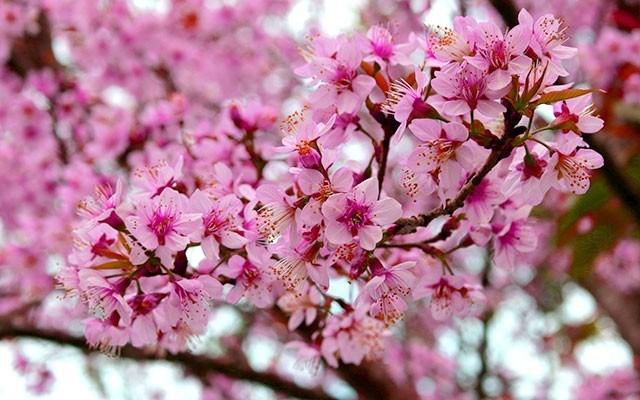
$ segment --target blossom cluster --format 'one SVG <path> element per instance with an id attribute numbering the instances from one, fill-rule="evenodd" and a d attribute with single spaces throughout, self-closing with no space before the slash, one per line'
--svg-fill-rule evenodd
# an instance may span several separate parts
<path id="1" fill-rule="evenodd" d="M 219 128 L 192 124 L 187 142 L 139 155 L 130 174 L 105 181 L 77 207 L 82 220 L 74 229 L 74 247 L 58 279 L 69 296 L 78 297 L 89 315 L 85 322 L 85 336 L 92 345 L 111 352 L 127 344 L 179 352 L 206 330 L 211 302 L 246 303 L 288 318 L 289 330 L 299 330 L 307 341 L 289 343 L 313 367 L 322 359 L 332 367 L 379 357 L 385 352 L 385 340 L 413 304 L 428 300 L 434 322 L 479 311 L 486 300 L 478 278 L 466 270 L 463 260 L 484 247 L 498 268 L 510 271 L 535 250 L 539 229 L 530 211 L 552 193 L 584 194 L 589 187 L 591 171 L 602 166 L 602 157 L 588 146 L 581 135 L 598 132 L 604 124 L 594 113 L 590 90 L 555 84 L 568 74 L 562 62 L 576 56 L 576 50 L 564 44 L 567 39 L 563 21 L 547 14 L 536 20 L 521 10 L 518 25 L 505 32 L 492 22 L 478 22 L 469 17 L 457 17 L 452 28 L 433 27 L 425 34 L 411 34 L 406 41 L 398 40 L 392 26 L 375 25 L 365 35 L 315 36 L 299 51 L 305 62 L 294 71 L 313 89 L 302 109 L 283 119 L 281 145 L 272 142 L 276 112 L 260 102 L 229 104 L 222 110 Z M 165 138 L 184 134 L 190 107 L 179 94 L 143 114 Z M 553 117 L 545 120 L 538 110 L 552 104 Z M 352 289 L 350 298 L 337 292 L 346 280 Z M 115 126 L 124 119 L 108 113 Z"/>
<path id="2" fill-rule="evenodd" d="M 624 102 L 639 106 L 640 102 L 640 52 L 640 30 L 636 29 L 628 32 L 612 27 L 607 27 L 602 30 L 595 43 L 585 46 L 585 50 L 582 56 L 585 58 L 589 57 L 593 58 L 595 54 L 607 54 L 608 57 L 596 58 L 594 62 L 585 63 L 585 71 L 589 80 L 600 87 L 606 88 L 614 91 L 614 95 L 619 95 Z"/>

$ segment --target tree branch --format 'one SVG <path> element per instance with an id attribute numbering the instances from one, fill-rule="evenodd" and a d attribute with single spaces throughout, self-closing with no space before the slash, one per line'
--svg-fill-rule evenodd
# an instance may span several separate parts
<path id="1" fill-rule="evenodd" d="M 274 373 L 256 371 L 228 357 L 213 358 L 208 356 L 185 353 L 173 354 L 168 354 L 161 356 L 130 346 L 126 346 L 121 349 L 120 356 L 124 358 L 140 361 L 155 361 L 159 360 L 173 362 L 200 376 L 205 376 L 212 373 L 220 374 L 236 379 L 260 384 L 282 394 L 302 399 L 325 400 L 337 400 L 332 396 L 327 394 L 319 388 L 314 389 L 302 387 Z M 84 339 L 63 332 L 42 330 L 37 328 L 16 326 L 4 321 L 0 321 L 0 339 L 13 338 L 29 338 L 43 340 L 77 348 L 87 353 L 96 351 L 88 348 Z"/>
<path id="2" fill-rule="evenodd" d="M 445 215 L 450 215 L 463 205 L 465 200 L 469 197 L 490 171 L 497 165 L 500 160 L 509 156 L 511 152 L 512 148 L 513 139 L 523 132 L 524 127 L 521 129 L 516 127 L 522 116 L 517 114 L 511 105 L 505 101 L 503 104 L 509 109 L 504 113 L 505 119 L 505 132 L 498 143 L 491 152 L 484 164 L 475 174 L 470 177 L 456 196 L 455 198 L 447 202 L 445 206 L 434 209 L 427 213 L 405 218 L 401 218 L 395 222 L 395 225 L 387 231 L 388 237 L 399 235 L 409 234 L 416 231 L 417 227 L 426 226 L 436 218 Z"/>

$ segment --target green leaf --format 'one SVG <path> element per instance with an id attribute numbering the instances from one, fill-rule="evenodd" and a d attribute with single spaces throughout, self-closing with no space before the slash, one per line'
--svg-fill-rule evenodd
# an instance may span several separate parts
<path id="1" fill-rule="evenodd" d="M 90 268 L 98 270 L 121 269 L 126 269 L 130 267 L 131 267 L 131 263 L 128 261 L 124 261 L 118 260 L 120 261 L 113 261 L 92 267 Z"/>
<path id="2" fill-rule="evenodd" d="M 603 92 L 599 89 L 566 89 L 559 91 L 549 92 L 541 96 L 533 105 L 536 106 L 543 104 L 549 104 L 565 100 L 582 96 L 590 93 L 597 92 Z"/>

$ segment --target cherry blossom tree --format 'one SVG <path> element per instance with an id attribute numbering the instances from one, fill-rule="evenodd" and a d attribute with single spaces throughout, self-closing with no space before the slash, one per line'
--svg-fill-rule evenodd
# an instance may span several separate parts
<path id="1" fill-rule="evenodd" d="M 31 357 L 21 350 L 27 338 L 80 349 L 89 370 L 99 354 L 133 360 L 143 369 L 163 360 L 197 381 L 203 399 L 289 398 L 322 399 L 406 399 L 554 398 L 555 370 L 568 371 L 577 379 L 570 391 L 578 399 L 640 398 L 640 382 L 632 365 L 598 375 L 579 362 L 579 345 L 598 336 L 610 320 L 633 355 L 640 355 L 640 242 L 637 235 L 640 213 L 638 146 L 640 95 L 640 3 L 632 1 L 543 2 L 501 0 L 448 3 L 455 15 L 449 23 L 429 23 L 440 2 L 377 0 L 361 6 L 361 28 L 330 36 L 311 17 L 305 39 L 292 34 L 286 23 L 299 3 L 283 0 L 220 2 L 185 0 L 158 2 L 150 9 L 128 0 L 8 0 L 0 3 L 0 186 L 0 338 L 11 346 L 15 367 L 32 393 L 47 394 L 57 377 L 46 358 Z M 550 371 L 534 383 L 533 394 L 522 394 L 527 369 L 495 355 L 504 345 L 493 340 L 501 330 L 512 346 L 531 345 Z M 598 310 L 579 322 L 562 317 L 570 287 L 595 300 Z M 511 314 L 517 328 L 508 331 L 500 322 Z M 252 349 L 255 343 L 270 343 L 269 354 Z M 171 382 L 154 382 L 159 397 Z"/>

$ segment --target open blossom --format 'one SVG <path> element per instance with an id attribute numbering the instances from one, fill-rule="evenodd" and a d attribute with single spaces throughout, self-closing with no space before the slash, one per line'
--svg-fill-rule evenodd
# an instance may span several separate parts
<path id="1" fill-rule="evenodd" d="M 535 56 L 544 61 L 549 61 L 549 72 L 555 75 L 564 76 L 568 75 L 568 73 L 560 61 L 574 57 L 577 52 L 576 48 L 566 46 L 562 45 L 569 39 L 566 33 L 567 28 L 563 20 L 552 15 L 548 14 L 538 18 L 535 22 L 530 14 L 523 8 L 518 15 L 519 24 L 527 28 L 532 34 L 529 46 Z"/>
<path id="2" fill-rule="evenodd" d="M 496 266 L 507 269 L 513 269 L 517 264 L 517 258 L 523 254 L 532 252 L 536 249 L 538 241 L 538 235 L 535 229 L 532 225 L 532 221 L 527 218 L 531 208 L 528 205 L 517 210 L 503 222 L 493 224 L 492 227 L 495 237 L 494 244 L 494 261 Z"/>
<path id="3" fill-rule="evenodd" d="M 464 57 L 470 64 L 488 73 L 487 85 L 490 90 L 501 90 L 512 82 L 512 75 L 525 74 L 531 65 L 531 59 L 524 55 L 531 39 L 531 31 L 527 27 L 519 25 L 511 29 L 504 35 L 498 26 L 492 22 L 485 22 L 477 24 L 476 35 L 476 55 Z"/>
<path id="4" fill-rule="evenodd" d="M 97 313 L 99 318 L 104 319 L 109 318 L 115 310 L 126 325 L 130 324 L 132 311 L 130 307 L 125 301 L 122 295 L 123 288 L 121 284 L 129 285 L 121 279 L 118 284 L 113 284 L 103 277 L 101 273 L 92 269 L 82 269 L 78 275 L 81 296 L 86 303 L 89 309 Z"/>
<path id="5" fill-rule="evenodd" d="M 302 211 L 302 218 L 304 222 L 312 225 L 319 224 L 322 220 L 321 208 L 325 201 L 333 194 L 348 192 L 353 187 L 353 174 L 349 169 L 344 167 L 337 170 L 327 179 L 321 172 L 311 169 L 302 169 L 298 175 L 298 183 L 303 194 L 310 196 L 309 202 L 305 206 Z"/>
<path id="6" fill-rule="evenodd" d="M 220 267 L 217 274 L 237 280 L 227 295 L 227 301 L 233 304 L 237 303 L 243 297 L 247 299 L 260 309 L 269 306 L 273 303 L 273 292 L 272 278 L 268 268 L 272 264 L 271 255 L 266 249 L 252 245 L 246 247 L 247 257 L 244 258 L 238 255 L 233 255 L 226 264 Z"/>
<path id="7" fill-rule="evenodd" d="M 367 75 L 359 74 L 358 69 L 363 59 L 363 50 L 359 44 L 344 37 L 336 41 L 338 45 L 334 53 L 324 57 L 318 56 L 310 60 L 307 68 L 295 70 L 304 77 L 311 77 L 315 83 L 319 82 L 324 83 L 310 96 L 313 103 L 320 108 L 335 107 L 339 113 L 353 113 L 357 112 L 375 85 L 375 80 Z M 322 53 L 318 52 L 313 55 L 319 55 Z"/>
<path id="8" fill-rule="evenodd" d="M 118 179 L 115 190 L 109 184 L 95 186 L 95 195 L 87 197 L 78 204 L 78 213 L 82 216 L 88 219 L 87 224 L 90 225 L 101 222 L 105 222 L 113 226 L 121 225 L 122 221 L 115 213 L 115 209 L 119 206 L 122 199 L 122 183 Z"/>
<path id="9" fill-rule="evenodd" d="M 213 167 L 207 167 L 205 171 L 199 171 L 199 177 L 203 182 L 202 190 L 208 195 L 214 199 L 218 199 L 227 195 L 236 193 L 237 186 L 236 182 L 240 177 L 234 175 L 233 171 L 225 164 L 221 162 L 213 164 Z"/>
<path id="10" fill-rule="evenodd" d="M 133 311 L 133 319 L 130 330 L 130 337 L 132 345 L 138 347 L 157 343 L 159 334 L 168 331 L 179 322 L 180 315 L 174 312 L 168 302 L 163 300 L 167 297 L 167 293 L 143 293 L 127 297 L 127 302 Z"/>
<path id="11" fill-rule="evenodd" d="M 180 317 L 180 321 L 187 326 L 195 333 L 201 333 L 205 330 L 209 314 L 207 302 L 211 300 L 217 300 L 221 298 L 222 292 L 222 286 L 220 282 L 211 276 L 206 275 L 202 275 L 194 279 L 182 279 L 171 283 L 168 300 L 170 305 L 173 306 L 174 310 Z"/>
<path id="12" fill-rule="evenodd" d="M 425 97 L 427 88 L 429 83 L 429 77 L 427 73 L 416 67 L 414 70 L 414 75 L 417 87 L 415 88 L 404 80 L 400 80 L 394 81 L 391 85 L 391 90 L 387 93 L 387 97 L 383 106 L 383 110 L 388 113 L 393 114 L 396 121 L 400 122 L 400 126 L 397 129 L 394 135 L 393 143 L 396 144 L 400 141 L 408 124 L 415 118 L 423 118 L 435 116 L 436 112 L 434 108 L 426 102 Z"/>
<path id="13" fill-rule="evenodd" d="M 69 255 L 68 260 L 71 264 L 80 268 L 85 268 L 99 265 L 110 262 L 119 261 L 124 266 L 129 260 L 129 251 L 124 245 L 119 232 L 106 224 L 99 224 L 89 229 L 78 229 L 74 231 L 74 251 Z"/>
<path id="14" fill-rule="evenodd" d="M 542 145 L 535 143 L 528 154 L 524 148 L 517 149 L 513 156 L 513 160 L 509 167 L 509 173 L 504 180 L 502 184 L 502 191 L 507 196 L 511 196 L 517 193 L 524 194 L 519 198 L 527 204 L 534 205 L 538 205 L 552 186 L 554 182 L 554 168 L 558 160 L 551 157 L 547 149 Z"/>
<path id="15" fill-rule="evenodd" d="M 459 317 L 463 317 L 469 314 L 471 307 L 477 304 L 482 305 L 485 300 L 484 295 L 481 291 L 479 286 L 471 284 L 463 276 L 449 276 L 443 275 L 436 269 L 430 269 L 420 282 L 417 283 L 414 292 L 414 299 L 420 299 L 431 295 L 430 308 L 433 318 L 439 321 L 443 321 L 449 318 L 453 314 Z"/>
<path id="16" fill-rule="evenodd" d="M 308 326 L 315 320 L 318 313 L 318 306 L 322 304 L 323 300 L 321 293 L 317 290 L 315 286 L 308 286 L 302 295 L 291 292 L 286 293 L 280 297 L 277 303 L 282 310 L 290 315 L 288 325 L 289 330 L 293 331 L 304 322 Z"/>
<path id="17" fill-rule="evenodd" d="M 555 168 L 557 175 L 556 185 L 561 189 L 576 194 L 584 194 L 589 189 L 590 183 L 590 171 L 602 167 L 604 163 L 602 156 L 593 150 L 586 148 L 582 148 L 585 144 L 581 137 L 573 135 L 568 137 L 564 135 L 560 138 L 555 156 L 557 156 L 557 161 Z"/>
<path id="18" fill-rule="evenodd" d="M 234 6 L 201 0 L 167 2 L 168 11 L 144 10 L 124 2 L 82 1 L 78 7 L 94 15 L 74 15 L 54 1 L 34 1 L 33 23 L 10 21 L 0 25 L 0 55 L 6 67 L 0 75 L 0 96 L 9 106 L 0 110 L 0 314 L 17 327 L 54 327 L 51 269 L 61 255 L 67 262 L 57 276 L 66 294 L 80 299 L 63 310 L 87 316 L 84 333 L 90 345 L 112 353 L 122 346 L 145 348 L 137 354 L 182 353 L 201 333 L 215 336 L 213 353 L 196 355 L 222 363 L 238 361 L 246 374 L 200 374 L 212 397 L 246 399 L 256 388 L 234 382 L 262 374 L 262 366 L 245 362 L 253 344 L 289 336 L 305 341 L 290 343 L 304 365 L 317 372 L 322 359 L 337 371 L 326 371 L 310 386 L 286 374 L 262 383 L 283 394 L 334 395 L 332 377 L 340 375 L 356 391 L 370 397 L 463 399 L 476 380 L 460 384 L 456 362 L 433 346 L 450 316 L 466 317 L 485 302 L 474 257 L 486 253 L 495 257 L 485 269 L 497 307 L 505 302 L 501 291 L 522 284 L 508 269 L 528 261 L 533 275 L 539 258 L 575 250 L 564 241 L 545 247 L 552 232 L 531 217 L 533 206 L 543 204 L 545 216 L 572 206 L 574 195 L 588 190 L 591 170 L 602 166 L 602 158 L 587 146 L 581 135 L 602 129 L 602 121 L 594 115 L 591 95 L 553 103 L 555 119 L 547 128 L 540 124 L 554 93 L 563 99 L 581 91 L 561 93 L 569 84 L 555 85 L 559 74 L 566 74 L 561 62 L 575 51 L 563 45 L 566 38 L 563 21 L 547 16 L 536 21 L 522 11 L 519 25 L 508 30 L 468 17 L 456 17 L 451 28 L 421 29 L 431 2 L 380 1 L 365 10 L 362 21 L 380 17 L 388 3 L 401 3 L 396 27 L 375 25 L 365 35 L 313 36 L 311 47 L 301 50 L 305 65 L 295 70 L 307 86 L 287 72 L 292 43 L 276 25 L 290 17 L 280 1 L 234 1 Z M 640 244 L 623 241 L 595 264 L 599 275 L 621 291 L 640 289 Z M 604 51 L 589 60 L 614 84 L 617 68 L 628 70 L 607 102 L 623 95 L 633 97 L 632 77 L 638 75 L 636 61 L 607 60 Z M 63 42 L 69 63 L 48 54 L 35 58 L 23 49 L 51 40 Z M 578 232 L 588 239 L 601 215 L 597 209 L 577 222 Z M 508 398 L 510 374 L 489 368 L 485 373 L 506 380 L 489 394 Z M 283 123 L 284 136 L 274 127 L 278 115 L 302 104 L 302 111 L 291 115 Z M 541 279 L 527 279 L 527 293 L 534 295 Z M 425 3 L 421 18 L 411 18 L 415 3 Z M 97 182 L 96 192 L 73 208 Z M 271 367 L 279 365 L 277 355 L 266 360 Z M 413 25 L 423 34 L 408 32 Z"/>
<path id="19" fill-rule="evenodd" d="M 160 195 L 152 198 L 143 198 L 137 206 L 137 214 L 126 218 L 126 225 L 142 246 L 149 250 L 154 250 L 165 266 L 172 266 L 172 253 L 182 250 L 190 243 L 189 235 L 193 234 L 199 229 L 201 222 L 201 214 L 188 213 L 188 198 L 172 189 L 164 189 Z"/>
<path id="20" fill-rule="evenodd" d="M 562 101 L 554 104 L 554 114 L 555 118 L 549 125 L 554 129 L 560 129 L 565 133 L 571 131 L 578 135 L 582 133 L 594 133 L 599 131 L 603 128 L 604 124 L 603 120 L 593 115 L 594 111 L 594 107 L 591 94 Z"/>
<path id="21" fill-rule="evenodd" d="M 355 186 L 352 193 L 332 195 L 322 206 L 322 211 L 327 225 L 326 230 L 326 237 L 332 243 L 337 245 L 347 243 L 357 238 L 361 247 L 366 250 L 373 250 L 378 242 L 382 239 L 382 230 L 379 225 L 390 224 L 402 216 L 402 206 L 395 200 L 389 197 L 378 201 L 378 183 L 373 177 Z"/>
<path id="22" fill-rule="evenodd" d="M 291 349 L 296 351 L 297 355 L 296 354 L 297 359 L 294 366 L 298 369 L 304 370 L 308 370 L 311 374 L 315 375 L 320 367 L 322 357 L 321 350 L 317 344 L 311 344 L 301 341 L 292 341 L 285 344 L 285 349 Z"/>
<path id="23" fill-rule="evenodd" d="M 177 183 L 182 174 L 182 169 L 184 160 L 181 156 L 174 166 L 169 166 L 165 160 L 163 160 L 156 164 L 140 168 L 134 171 L 133 180 L 135 186 L 143 192 L 136 195 L 141 196 L 150 195 L 151 197 L 159 195 L 163 192 L 165 188 L 170 188 Z"/>
<path id="24" fill-rule="evenodd" d="M 411 270 L 416 264 L 414 261 L 408 261 L 393 266 L 388 269 L 377 263 L 373 263 L 372 272 L 373 277 L 365 286 L 363 294 L 369 297 L 371 304 L 369 310 L 372 316 L 382 320 L 387 326 L 394 323 L 400 319 L 407 308 L 407 304 L 405 298 L 410 295 L 415 278 Z"/>
<path id="25" fill-rule="evenodd" d="M 363 308 L 358 308 L 353 312 L 342 315 L 328 317 L 326 325 L 322 332 L 324 338 L 321 347 L 321 352 L 328 364 L 334 367 L 338 366 L 337 356 L 343 363 L 359 364 L 365 359 L 375 359 L 381 356 L 384 350 L 383 340 L 386 335 L 384 323 L 374 318 L 367 316 Z"/>
<path id="26" fill-rule="evenodd" d="M 202 230 L 196 235 L 191 235 L 195 241 L 201 241 L 202 248 L 205 255 L 209 258 L 214 260 L 219 258 L 220 244 L 230 249 L 238 249 L 249 241 L 240 234 L 240 224 L 238 216 L 243 208 L 243 204 L 235 195 L 231 194 L 214 201 L 203 192 L 197 189 L 189 200 L 190 211 L 202 215 Z"/>
<path id="27" fill-rule="evenodd" d="M 84 320 L 84 334 L 87 340 L 87 343 L 92 347 L 97 348 L 102 352 L 109 355 L 116 355 L 119 349 L 127 344 L 129 340 L 129 331 L 125 327 L 114 325 L 109 321 L 105 321 L 95 318 L 88 318 Z"/>
<path id="28" fill-rule="evenodd" d="M 295 214 L 295 209 L 290 199 L 280 187 L 274 185 L 268 184 L 259 187 L 256 192 L 256 197 L 263 205 L 260 209 L 256 220 L 258 232 L 263 237 L 270 241 L 275 241 L 282 235 L 287 232 L 294 222 Z"/>
<path id="29" fill-rule="evenodd" d="M 497 92 L 489 88 L 489 78 L 488 73 L 477 68 L 471 65 L 462 65 L 451 71 L 443 71 L 436 72 L 436 78 L 431 81 L 432 87 L 437 91 L 438 95 L 441 99 L 441 107 L 443 112 L 448 115 L 455 116 L 464 115 L 477 110 L 477 112 L 487 118 L 493 118 L 497 117 L 506 110 L 504 106 L 497 101 L 506 91 Z"/>
<path id="30" fill-rule="evenodd" d="M 298 116 L 290 116 L 286 128 L 285 127 L 287 136 L 282 140 L 283 146 L 278 148 L 279 151 L 287 152 L 294 151 L 298 153 L 299 159 L 302 165 L 308 168 L 314 168 L 320 165 L 320 158 L 321 158 L 316 140 L 329 131 L 332 127 L 337 116 L 334 114 L 327 123 L 316 123 L 308 119 L 297 120 Z"/>
<path id="31" fill-rule="evenodd" d="M 369 54 L 365 56 L 364 61 L 372 62 L 376 62 L 383 67 L 388 64 L 393 65 L 401 64 L 406 66 L 412 62 L 404 53 L 402 48 L 396 44 L 396 36 L 391 28 L 379 24 L 373 26 L 367 31 L 366 38 L 366 46 Z"/>
<path id="32" fill-rule="evenodd" d="M 498 179 L 490 175 L 486 177 L 477 185 L 473 191 L 467 198 L 463 208 L 467 219 L 474 224 L 488 223 L 492 218 L 497 207 L 505 201 L 506 197 L 501 190 L 501 186 Z"/>
<path id="33" fill-rule="evenodd" d="M 473 18 L 469 17 L 455 17 L 453 23 L 453 29 L 446 27 L 440 28 L 429 35 L 429 39 L 432 53 L 438 60 L 446 62 L 454 61 L 457 62 L 463 62 L 466 56 L 470 56 L 473 52 L 475 40 L 475 35 L 474 31 L 477 24 Z"/>
<path id="34" fill-rule="evenodd" d="M 323 290 L 327 290 L 329 286 L 329 278 L 327 266 L 322 259 L 315 259 L 315 247 L 310 247 L 306 251 L 292 250 L 287 250 L 284 255 L 271 267 L 271 271 L 276 278 L 281 282 L 287 290 L 292 291 L 298 294 L 302 293 L 308 278 L 319 285 Z"/>
<path id="35" fill-rule="evenodd" d="M 466 169 L 472 167 L 471 162 L 474 158 L 472 153 L 476 146 L 475 142 L 468 140 L 469 136 L 469 131 L 465 126 L 457 122 L 443 123 L 437 121 L 425 119 L 421 119 L 413 122 L 410 126 L 411 130 L 417 138 L 424 142 L 419 144 L 417 148 L 412 152 L 407 161 L 407 166 L 413 170 L 420 173 L 430 172 L 439 169 L 447 169 L 448 164 L 455 163 L 460 163 Z"/>

